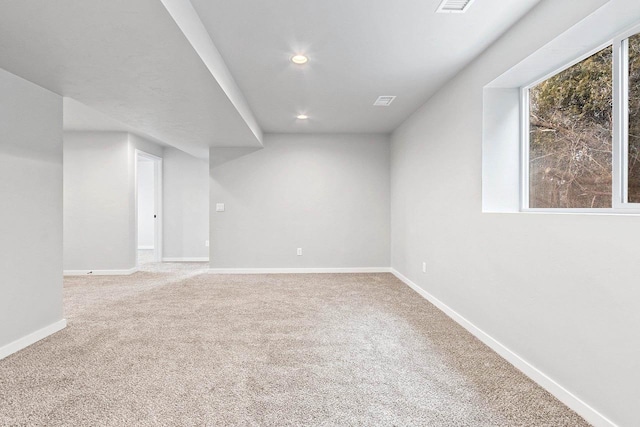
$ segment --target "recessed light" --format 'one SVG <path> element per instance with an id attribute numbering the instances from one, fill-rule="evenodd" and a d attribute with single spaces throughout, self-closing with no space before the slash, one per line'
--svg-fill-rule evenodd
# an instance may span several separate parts
<path id="1" fill-rule="evenodd" d="M 291 61 L 296 64 L 300 65 L 304 64 L 308 62 L 308 57 L 307 57 L 304 55 L 296 55 L 291 58 Z"/>
<path id="2" fill-rule="evenodd" d="M 299 114 L 297 117 L 297 119 L 302 120 L 307 120 L 309 117 L 307 115 L 303 114 Z"/>

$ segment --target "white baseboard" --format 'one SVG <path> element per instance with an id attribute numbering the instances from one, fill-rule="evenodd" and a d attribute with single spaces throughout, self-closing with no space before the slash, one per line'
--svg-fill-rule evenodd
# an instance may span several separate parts
<path id="1" fill-rule="evenodd" d="M 207 257 L 167 257 L 162 259 L 163 262 L 209 262 L 209 258 Z"/>
<path id="2" fill-rule="evenodd" d="M 138 246 L 138 250 L 153 250 L 154 248 L 154 246 Z"/>
<path id="3" fill-rule="evenodd" d="M 212 274 L 292 274 L 343 273 L 388 273 L 392 270 L 388 267 L 361 267 L 359 268 L 211 268 L 207 271 Z"/>
<path id="4" fill-rule="evenodd" d="M 0 360 L 25 348 L 32 344 L 49 336 L 65 328 L 67 325 L 66 319 L 62 319 L 52 324 L 27 335 L 4 346 L 0 347 Z"/>
<path id="5" fill-rule="evenodd" d="M 535 367 L 482 330 L 444 303 L 423 289 L 392 267 L 391 272 L 399 279 L 459 324 L 535 382 L 553 395 L 560 401 L 573 410 L 596 427 L 618 427 L 610 420 Z"/>
<path id="6" fill-rule="evenodd" d="M 89 275 L 98 276 L 121 275 L 130 275 L 137 272 L 140 268 L 135 267 L 127 270 L 64 270 L 63 273 L 64 276 L 80 276 Z"/>

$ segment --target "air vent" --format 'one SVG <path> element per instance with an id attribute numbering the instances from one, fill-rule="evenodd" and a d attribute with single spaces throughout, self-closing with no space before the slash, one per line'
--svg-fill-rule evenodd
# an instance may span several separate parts
<path id="1" fill-rule="evenodd" d="M 474 1 L 475 0 L 443 0 L 439 6 L 436 12 L 439 13 L 462 13 L 466 12 Z"/>
<path id="2" fill-rule="evenodd" d="M 376 106 L 385 106 L 385 107 L 390 105 L 396 97 L 397 96 L 379 96 L 373 105 Z"/>

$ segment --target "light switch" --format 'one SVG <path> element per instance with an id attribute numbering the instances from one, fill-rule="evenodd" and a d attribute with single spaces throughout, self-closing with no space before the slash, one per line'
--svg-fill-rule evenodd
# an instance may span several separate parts
<path id="1" fill-rule="evenodd" d="M 225 204 L 223 203 L 217 203 L 216 206 L 216 212 L 224 212 L 225 210 Z"/>

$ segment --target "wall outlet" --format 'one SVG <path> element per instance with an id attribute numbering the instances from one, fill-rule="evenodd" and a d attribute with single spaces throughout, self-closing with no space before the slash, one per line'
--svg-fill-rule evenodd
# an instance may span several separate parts
<path id="1" fill-rule="evenodd" d="M 205 240 L 205 247 L 209 247 L 210 246 L 209 241 L 210 240 Z"/>
<path id="2" fill-rule="evenodd" d="M 302 256 L 302 248 L 297 248 L 297 256 Z"/>
<path id="3" fill-rule="evenodd" d="M 223 203 L 216 203 L 216 212 L 224 212 L 225 210 L 225 204 Z"/>
<path id="4" fill-rule="evenodd" d="M 422 265 L 422 272 L 425 273 L 427 272 L 427 267 L 426 262 L 423 262 Z"/>

